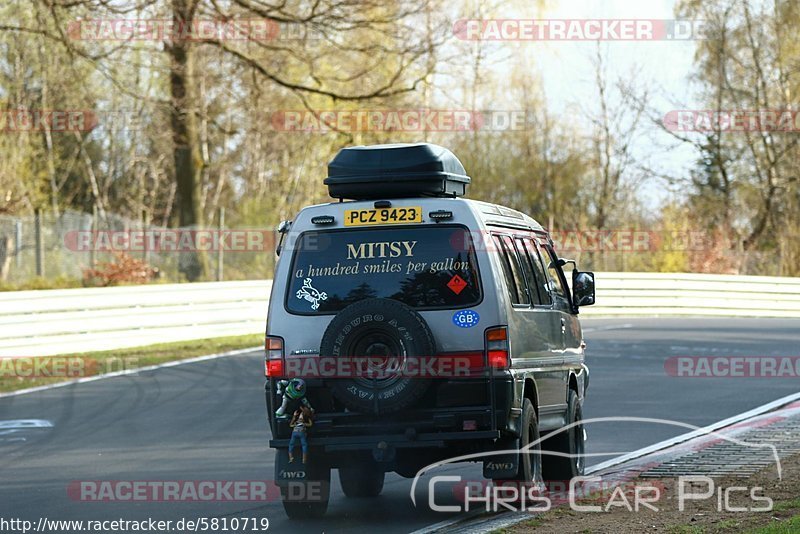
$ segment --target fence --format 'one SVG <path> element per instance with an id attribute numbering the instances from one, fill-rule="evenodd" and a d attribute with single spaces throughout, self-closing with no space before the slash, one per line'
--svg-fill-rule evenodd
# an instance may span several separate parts
<path id="1" fill-rule="evenodd" d="M 160 285 L 16 292 L 0 293 L 0 356 L 31 356 L 102 350 L 164 342 L 264 332 L 271 280 L 255 281 Z M 713 316 L 800 317 L 800 278 L 752 277 L 717 275 L 623 273 L 596 273 L 598 305 L 582 308 L 581 316 Z"/>
<path id="2" fill-rule="evenodd" d="M 642 272 L 676 271 L 697 272 L 724 272 L 741 274 L 786 275 L 795 272 L 795 266 L 787 269 L 787 263 L 793 263 L 775 252 L 747 251 L 734 247 L 727 241 L 703 231 L 651 229 L 594 231 L 590 229 L 576 230 L 556 230 L 552 232 L 560 255 L 576 259 L 583 270 Z M 142 233 L 152 236 L 161 233 L 181 233 L 187 237 L 198 230 L 189 228 L 168 228 L 112 214 L 95 215 L 72 211 L 63 211 L 57 214 L 45 211 L 37 216 L 17 217 L 0 215 L 0 287 L 77 287 L 83 285 L 97 285 L 95 279 L 84 284 L 85 272 L 99 263 L 118 261 L 113 254 L 98 246 L 75 250 L 75 235 L 125 234 Z M 224 210 L 216 214 L 213 229 L 218 235 L 225 231 L 260 235 L 259 245 L 215 250 L 201 253 L 206 274 L 196 281 L 247 280 L 265 279 L 272 276 L 275 257 L 273 253 L 276 235 L 273 229 L 243 228 L 235 223 L 229 228 L 224 223 Z M 180 282 L 187 281 L 180 264 L 188 258 L 185 253 L 150 247 L 144 247 L 129 251 L 128 255 L 155 269 L 156 275 L 162 282 Z"/>
<path id="3" fill-rule="evenodd" d="M 0 281 L 13 286 L 26 283 L 33 279 L 47 280 L 56 286 L 65 283 L 79 286 L 87 269 L 115 259 L 114 253 L 98 247 L 89 247 L 85 250 L 75 248 L 76 236 L 109 233 L 134 233 L 138 231 L 150 233 L 193 231 L 189 228 L 170 229 L 111 214 L 101 216 L 72 211 L 65 211 L 58 214 L 44 212 L 33 216 L 22 217 L 0 216 Z M 270 278 L 273 273 L 275 233 L 272 229 L 251 229 L 250 232 L 259 232 L 263 237 L 260 248 L 234 251 L 212 250 L 205 254 L 208 280 L 249 280 Z M 165 250 L 147 249 L 130 251 L 129 255 L 144 262 L 155 269 L 157 278 L 163 281 L 178 282 L 185 281 L 180 268 L 181 254 Z M 214 231 L 224 228 L 224 224 L 218 224 Z M 224 222 L 224 211 L 217 218 Z"/>

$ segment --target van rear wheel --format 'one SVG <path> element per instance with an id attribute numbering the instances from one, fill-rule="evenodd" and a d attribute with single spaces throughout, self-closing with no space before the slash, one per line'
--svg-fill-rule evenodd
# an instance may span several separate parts
<path id="1" fill-rule="evenodd" d="M 521 422 L 521 431 L 519 459 L 519 464 L 517 474 L 514 480 L 525 483 L 525 485 L 540 486 L 543 484 L 542 467 L 541 444 L 538 442 L 540 437 L 537 415 L 530 400 L 526 398 L 524 401 Z"/>
<path id="2" fill-rule="evenodd" d="M 289 500 L 282 495 L 282 503 L 286 514 L 289 519 L 298 520 L 320 518 L 324 516 L 327 510 L 328 504 L 328 500 L 316 502 L 310 502 Z"/>
<path id="3" fill-rule="evenodd" d="M 280 487 L 281 499 L 286 515 L 291 519 L 303 519 L 320 518 L 325 515 L 328 507 L 330 492 L 330 467 L 312 465 L 308 472 L 309 479 L 301 481 L 290 481 Z"/>
<path id="4" fill-rule="evenodd" d="M 339 469 L 340 484 L 345 495 L 350 498 L 376 497 L 380 495 L 384 486 L 385 472 L 381 470 L 378 470 L 377 466 L 369 463 L 363 466 L 343 467 Z"/>
<path id="5" fill-rule="evenodd" d="M 568 481 L 573 478 L 584 474 L 585 458 L 585 436 L 582 421 L 582 409 L 580 401 L 576 392 L 570 388 L 568 400 L 567 425 L 574 424 L 567 430 L 561 430 L 544 441 L 544 447 L 546 451 L 558 452 L 567 456 L 547 455 L 543 467 L 544 476 L 546 480 Z"/>

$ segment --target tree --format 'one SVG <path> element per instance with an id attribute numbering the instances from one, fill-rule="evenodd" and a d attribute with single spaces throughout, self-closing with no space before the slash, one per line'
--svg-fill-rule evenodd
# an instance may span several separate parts
<path id="1" fill-rule="evenodd" d="M 797 209 L 798 185 L 798 139 L 796 133 L 783 131 L 775 124 L 777 116 L 793 109 L 800 82 L 796 66 L 800 53 L 795 37 L 800 27 L 800 10 L 795 2 L 779 0 L 756 5 L 743 0 L 706 2 L 692 0 L 681 3 L 679 15 L 708 21 L 706 39 L 698 41 L 695 79 L 703 101 L 714 114 L 726 117 L 733 111 L 747 116 L 744 128 L 730 129 L 724 121 L 708 120 L 698 133 L 675 135 L 696 147 L 699 153 L 697 169 L 691 178 L 694 189 L 689 204 L 704 217 L 710 227 L 721 225 L 734 235 L 743 268 L 750 257 L 756 261 L 754 268 L 761 273 L 773 269 L 775 254 L 781 252 L 778 273 L 800 275 L 800 266 L 795 260 L 800 252 L 800 244 L 796 239 L 798 224 Z M 758 258 L 758 252 L 768 253 L 762 262 Z"/>
<path id="2" fill-rule="evenodd" d="M 110 3 L 105 0 L 77 0 L 67 3 L 54 3 L 49 0 L 35 0 L 41 14 L 48 15 L 50 28 L 21 25 L 5 28 L 16 32 L 37 34 L 71 55 L 74 61 L 90 65 L 110 85 L 131 98 L 169 107 L 174 197 L 179 226 L 202 226 L 209 215 L 202 212 L 208 188 L 202 133 L 197 124 L 209 120 L 199 85 L 209 77 L 196 69 L 211 58 L 221 60 L 236 77 L 233 86 L 256 85 L 261 92 L 278 93 L 277 101 L 290 94 L 305 108 L 316 102 L 336 103 L 385 102 L 416 89 L 432 68 L 427 59 L 446 34 L 447 24 L 440 25 L 432 38 L 418 39 L 417 23 L 432 2 L 417 0 L 400 4 L 383 0 L 326 0 L 310 3 L 271 3 L 258 0 L 217 1 L 213 0 L 173 0 L 167 7 L 150 0 Z M 117 18 L 160 20 L 169 19 L 176 31 L 166 36 L 162 44 L 136 38 L 106 41 L 103 37 L 103 26 L 93 23 Z M 144 57 L 151 64 L 146 76 L 158 78 L 164 70 L 169 73 L 168 91 L 137 94 L 138 87 L 129 85 L 119 71 Z M 238 24 L 248 31 L 247 20 L 263 20 L 280 31 L 268 37 L 248 33 L 245 39 L 228 38 L 227 31 Z M 191 280 L 204 276 L 204 264 L 198 255 L 190 255 L 182 261 L 184 274 Z M 84 28 L 98 29 L 99 39 L 77 39 L 63 28 L 76 23 L 79 35 Z M 211 37 L 197 37 L 200 23 L 214 21 L 223 30 Z M 227 77 L 220 82 L 231 86 L 231 80 Z M 221 194 L 219 185 L 214 195 Z"/>

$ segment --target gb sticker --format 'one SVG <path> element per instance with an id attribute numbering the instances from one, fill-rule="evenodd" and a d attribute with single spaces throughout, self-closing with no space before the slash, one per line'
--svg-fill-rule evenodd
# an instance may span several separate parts
<path id="1" fill-rule="evenodd" d="M 480 318 L 478 313 L 474 311 L 470 310 L 464 310 L 454 313 L 452 320 L 455 325 L 461 328 L 470 328 L 478 324 Z"/>
<path id="2" fill-rule="evenodd" d="M 321 292 L 312 286 L 312 278 L 305 278 L 303 282 L 303 286 L 297 291 L 296 296 L 299 299 L 311 302 L 311 310 L 317 310 L 320 305 L 320 301 L 325 301 L 328 297 L 326 292 Z"/>

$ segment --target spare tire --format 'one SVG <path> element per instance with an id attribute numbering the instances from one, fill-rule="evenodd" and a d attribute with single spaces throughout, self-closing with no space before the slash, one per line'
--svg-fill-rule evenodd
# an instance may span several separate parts
<path id="1" fill-rule="evenodd" d="M 430 379 L 415 371 L 422 367 L 412 361 L 433 357 L 436 353 L 433 335 L 425 321 L 417 312 L 403 303 L 391 299 L 371 298 L 359 301 L 341 310 L 330 323 L 323 336 L 320 349 L 320 358 L 348 359 L 347 365 L 336 368 L 359 369 L 358 373 L 348 373 L 348 377 L 331 379 L 327 384 L 333 396 L 351 410 L 368 413 L 383 414 L 399 411 L 410 406 L 420 399 L 430 385 Z"/>

